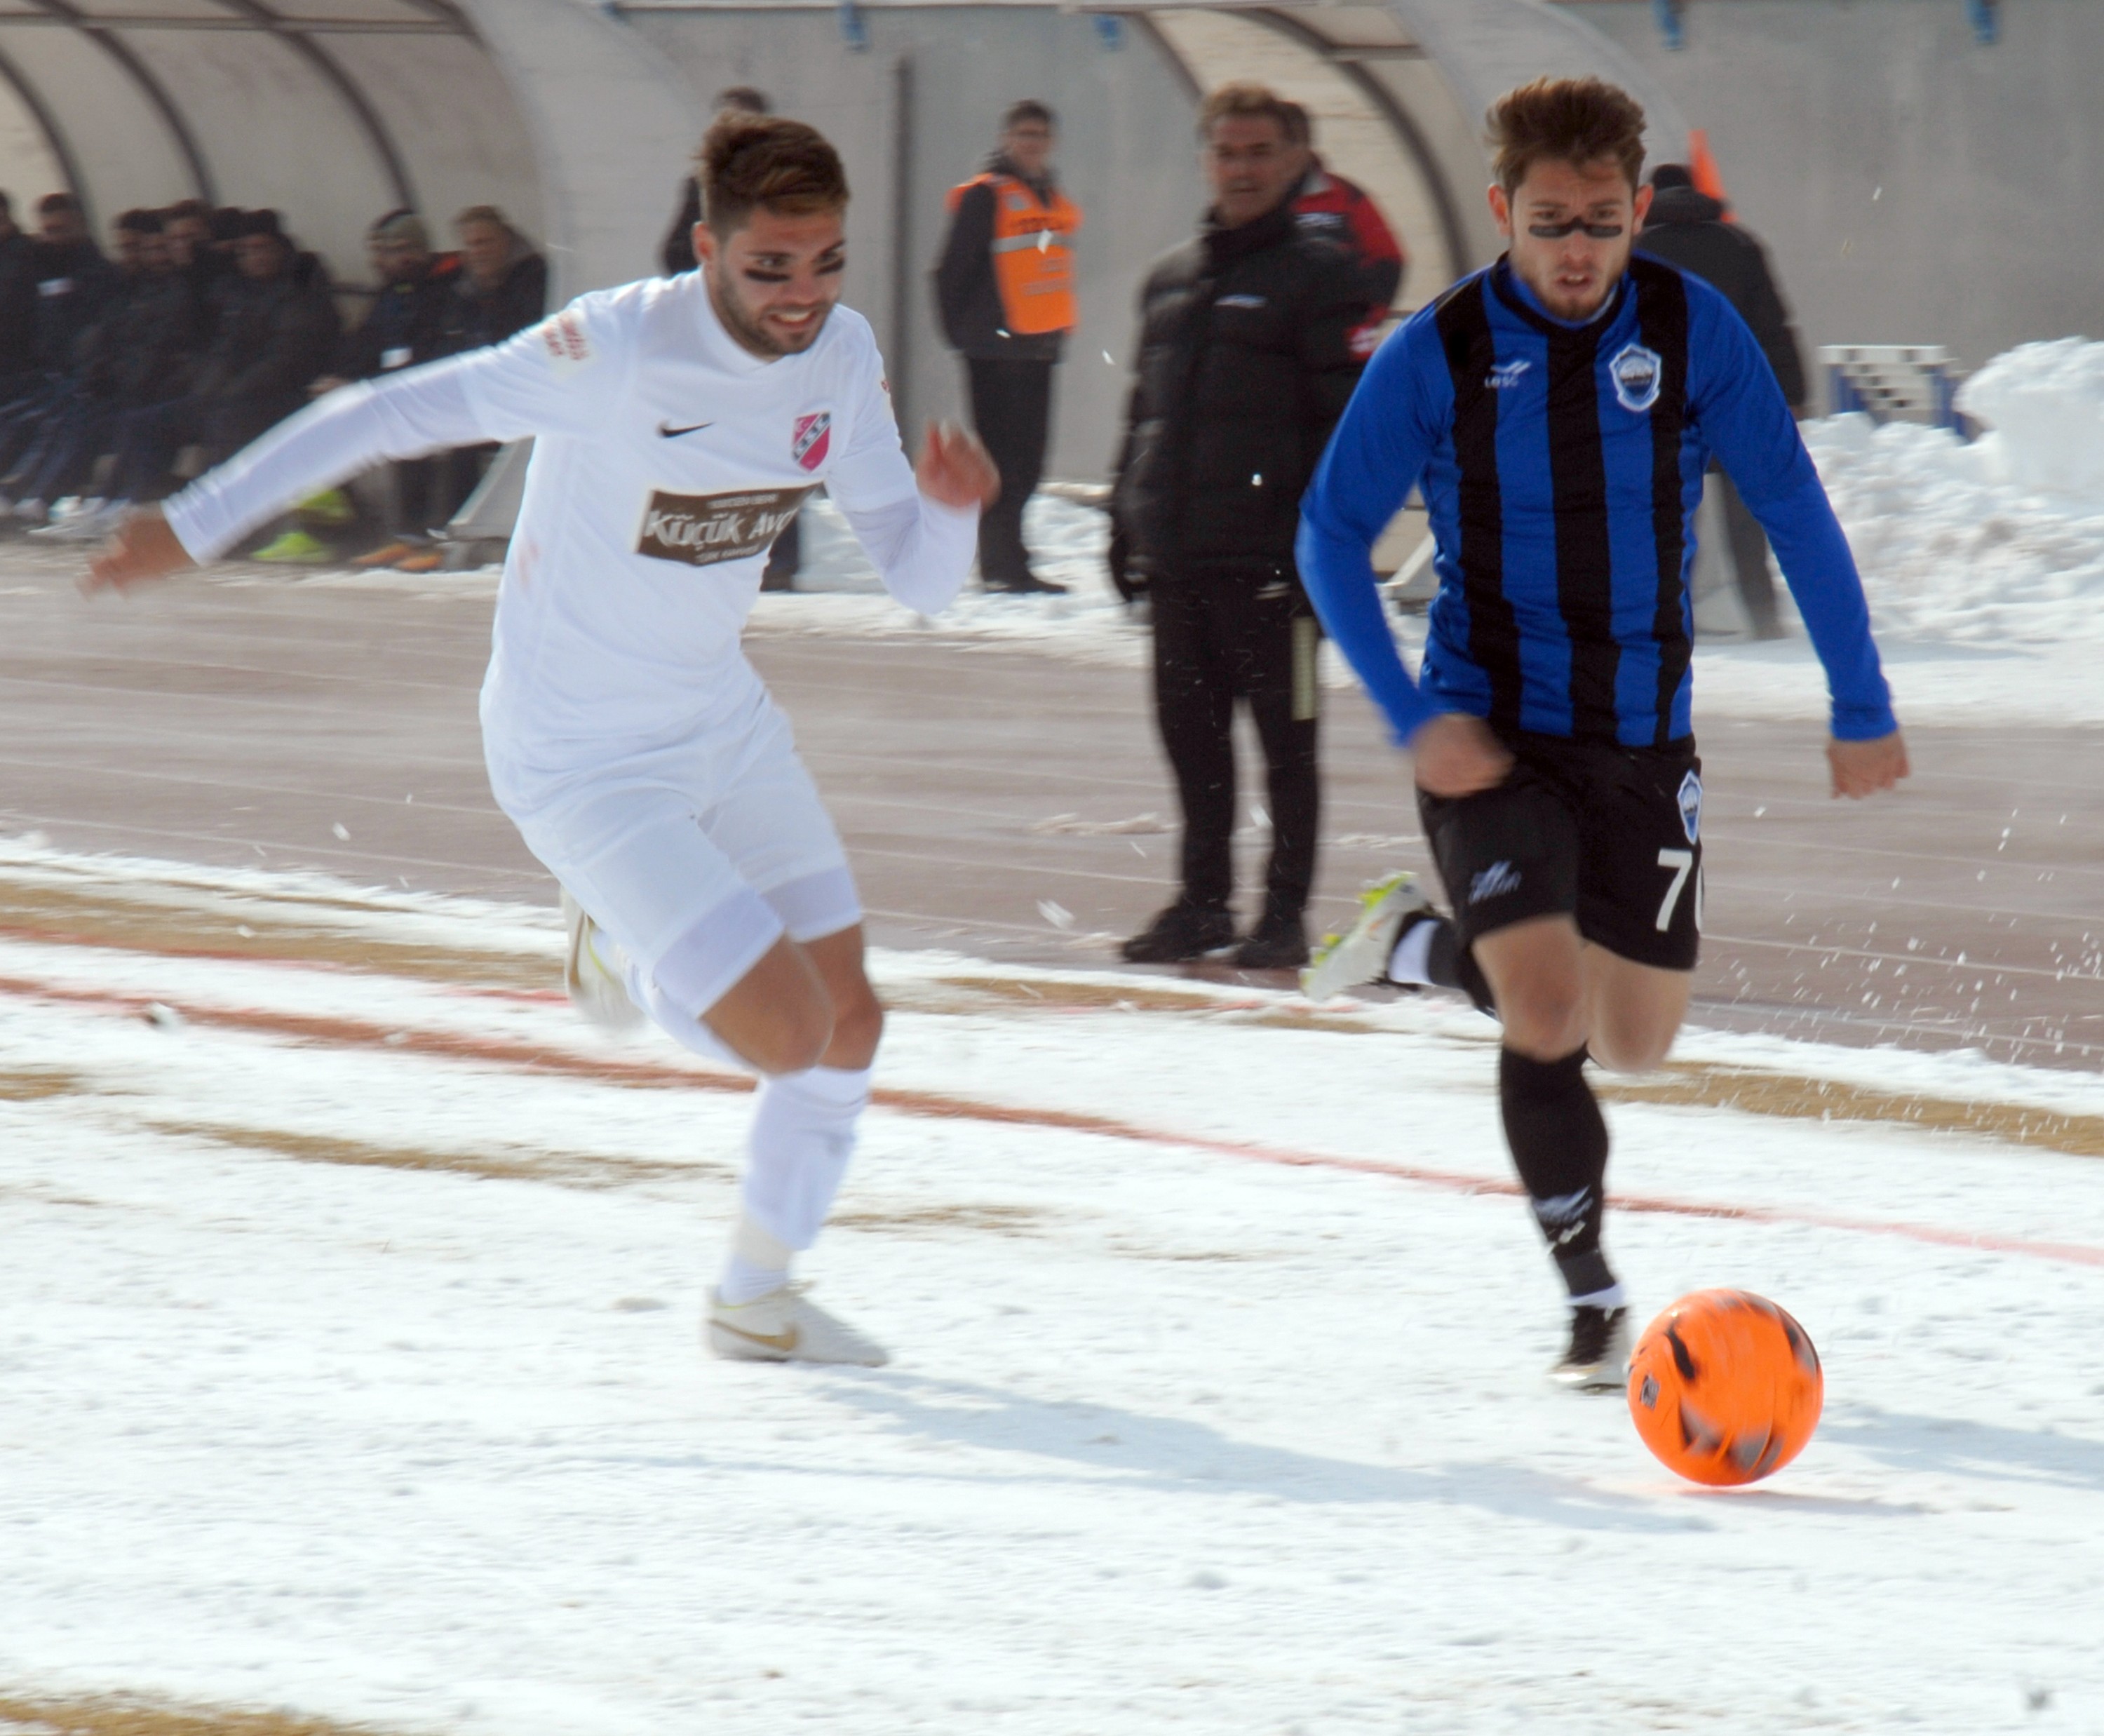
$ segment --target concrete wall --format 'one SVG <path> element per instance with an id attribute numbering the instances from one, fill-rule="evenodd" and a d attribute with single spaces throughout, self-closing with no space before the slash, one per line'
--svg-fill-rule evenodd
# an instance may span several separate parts
<path id="1" fill-rule="evenodd" d="M 1675 97 L 1690 126 L 1706 128 L 1739 216 L 1768 244 L 1808 343 L 1945 343 L 1972 368 L 2019 341 L 2075 334 L 2104 335 L 2104 267 L 2094 227 L 2104 197 L 2104 6 L 2097 0 L 2003 0 L 2001 42 L 1977 45 L 1958 0 L 1702 0 L 1687 9 L 1687 47 L 1665 48 L 1647 0 L 1589 0 L 1567 10 L 1614 38 Z"/>
<path id="2" fill-rule="evenodd" d="M 1009 102 L 1029 95 L 1049 101 L 1062 118 L 1059 171 L 1087 216 L 1077 257 L 1081 322 L 1059 375 L 1051 475 L 1100 479 L 1113 460 L 1129 373 L 1134 292 L 1148 261 L 1189 234 L 1203 200 L 1192 133 L 1194 107 L 1173 65 L 1143 31 L 1127 30 L 1121 48 L 1105 47 L 1090 17 L 1041 7 L 966 7 L 864 11 L 868 47 L 850 47 L 831 11 L 630 12 L 626 25 L 672 66 L 702 103 L 729 84 L 751 84 L 769 92 L 778 109 L 820 127 L 841 150 L 853 184 L 847 301 L 871 318 L 886 350 L 896 395 L 909 418 L 960 413 L 963 402 L 961 364 L 940 341 L 928 277 L 942 242 L 946 190 L 977 171 Z M 910 64 L 911 186 L 902 203 L 894 176 L 901 59 Z M 903 248 L 908 293 L 903 361 L 894 310 L 894 248 Z M 671 159 L 656 167 L 668 222 L 683 163 Z M 909 215 L 903 232 L 893 220 L 901 206 Z"/>

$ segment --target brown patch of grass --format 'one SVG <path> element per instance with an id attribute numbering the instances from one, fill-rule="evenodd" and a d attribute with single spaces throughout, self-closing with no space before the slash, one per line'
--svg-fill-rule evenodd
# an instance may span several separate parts
<path id="1" fill-rule="evenodd" d="M 288 1712 L 186 1708 L 153 1699 L 105 1696 L 44 1698 L 0 1694 L 0 1732 L 19 1733 L 19 1736 L 381 1736 L 372 1726 L 348 1725 Z"/>
<path id="2" fill-rule="evenodd" d="M 326 966 L 454 984 L 513 990 L 551 990 L 560 987 L 557 966 L 549 958 L 393 941 L 296 919 L 297 902 L 227 900 L 225 906 L 173 907 L 150 899 L 127 899 L 104 888 L 75 890 L 12 881 L 0 874 L 0 932 L 29 939 L 151 952 L 166 956 L 263 959 Z M 310 907 L 366 911 L 351 901 L 310 900 Z"/>
<path id="3" fill-rule="evenodd" d="M 1837 1082 L 1706 1066 L 1685 1065 L 1669 1068 L 1661 1078 L 1601 1082 L 1601 1095 L 1614 1100 L 1677 1105 L 1727 1108 L 1763 1116 L 1867 1122 L 1976 1135 L 2008 1144 L 2088 1157 L 2104 1156 L 2104 1117 L 2070 1114 L 1995 1101 L 1968 1102 L 1872 1089 Z"/>
<path id="4" fill-rule="evenodd" d="M 1134 984 L 1130 985 L 1050 981 L 1026 982 L 1019 979 L 954 975 L 935 980 L 943 986 L 968 990 L 1010 1004 L 1059 1008 L 1182 1011 L 1205 1011 L 1219 1005 L 1216 996 Z"/>
<path id="5" fill-rule="evenodd" d="M 58 1069 L 0 1069 L 0 1101 L 28 1102 L 84 1092 L 91 1088 L 82 1077 Z"/>
<path id="6" fill-rule="evenodd" d="M 156 1121 L 147 1123 L 154 1131 L 267 1153 L 304 1162 L 468 1175 L 488 1179 L 533 1180 L 586 1189 L 606 1189 L 659 1180 L 729 1176 L 729 1166 L 702 1162 L 675 1164 L 573 1153 L 514 1152 L 510 1154 L 453 1151 L 432 1148 L 383 1145 L 353 1139 L 205 1122 Z"/>
<path id="7" fill-rule="evenodd" d="M 870 1207 L 835 1212 L 828 1221 L 830 1225 L 849 1228 L 896 1232 L 953 1229 L 1009 1235 L 1035 1234 L 1055 1214 L 1041 1208 L 1018 1205 L 965 1203 L 888 1211 Z"/>

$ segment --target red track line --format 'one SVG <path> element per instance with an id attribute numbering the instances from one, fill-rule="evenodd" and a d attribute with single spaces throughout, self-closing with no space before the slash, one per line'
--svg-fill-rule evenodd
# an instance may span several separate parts
<path id="1" fill-rule="evenodd" d="M 755 1082 L 741 1075 L 576 1054 L 533 1044 L 387 1027 L 360 1020 L 308 1016 L 253 1008 L 175 1006 L 172 1009 L 192 1024 L 310 1042 L 488 1064 L 631 1085 L 732 1093 L 749 1092 Z M 1382 1176 L 1465 1195 L 1519 1195 L 1517 1184 L 1426 1167 L 1164 1131 L 1104 1116 L 1075 1111 L 1004 1105 L 927 1091 L 879 1087 L 871 1096 L 876 1105 L 905 1115 L 1073 1131 L 1161 1148 L 1192 1150 L 1278 1166 Z M 2104 1268 L 2104 1248 L 1803 1210 L 1707 1203 L 1659 1196 L 1616 1194 L 1610 1203 L 1624 1212 L 1830 1229 L 1896 1238 L 1931 1245 Z M 26 979 L 0 976 L 0 993 L 141 1015 L 163 1002 L 150 996 L 62 988 Z"/>

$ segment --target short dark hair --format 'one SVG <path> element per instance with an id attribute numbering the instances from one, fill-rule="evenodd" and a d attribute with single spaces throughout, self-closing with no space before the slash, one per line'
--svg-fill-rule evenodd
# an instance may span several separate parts
<path id="1" fill-rule="evenodd" d="M 274 209 L 265 208 L 243 212 L 231 239 L 240 239 L 260 235 L 267 236 L 282 243 L 289 244 L 284 234 L 280 214 Z"/>
<path id="2" fill-rule="evenodd" d="M 485 224 L 515 234 L 509 220 L 501 208 L 488 204 L 478 204 L 462 208 L 453 218 L 453 225 L 457 232 L 470 224 Z"/>
<path id="3" fill-rule="evenodd" d="M 161 214 L 165 224 L 186 219 L 200 219 L 209 224 L 212 216 L 212 208 L 202 200 L 193 198 L 178 201 L 165 208 Z"/>
<path id="4" fill-rule="evenodd" d="M 1282 104 L 1286 114 L 1286 127 L 1288 142 L 1301 145 L 1312 145 L 1313 133 L 1312 117 L 1305 106 L 1296 101 L 1284 100 Z"/>
<path id="5" fill-rule="evenodd" d="M 71 192 L 60 191 L 46 194 L 38 200 L 37 208 L 40 215 L 63 212 L 79 212 L 82 209 L 80 200 Z"/>
<path id="6" fill-rule="evenodd" d="M 772 104 L 765 93 L 753 87 L 744 85 L 738 85 L 724 88 L 717 94 L 715 105 L 719 112 L 736 111 L 762 115 L 773 114 Z"/>
<path id="7" fill-rule="evenodd" d="M 813 127 L 791 119 L 733 111 L 720 116 L 705 137 L 696 160 L 696 178 L 702 193 L 704 220 L 715 234 L 724 238 L 743 226 L 755 208 L 788 216 L 843 210 L 851 196 L 843 167 L 834 147 Z"/>
<path id="8" fill-rule="evenodd" d="M 1206 96 L 1200 109 L 1198 131 L 1201 138 L 1207 136 L 1216 123 L 1226 118 L 1268 118 L 1275 123 L 1286 142 L 1295 142 L 1293 106 L 1266 86 L 1254 82 L 1236 81 L 1219 87 Z"/>
<path id="9" fill-rule="evenodd" d="M 1540 78 L 1505 93 L 1493 104 L 1487 116 L 1497 181 L 1509 198 L 1538 161 L 1552 160 L 1580 166 L 1612 158 L 1634 189 L 1639 185 L 1643 158 L 1644 109 L 1626 91 L 1597 77 Z"/>
<path id="10" fill-rule="evenodd" d="M 1023 123 L 1034 122 L 1055 130 L 1058 123 L 1054 112 L 1042 101 L 1034 99 L 1023 99 L 1013 103 L 1004 113 L 1001 123 L 1002 131 L 1006 132 Z"/>
<path id="11" fill-rule="evenodd" d="M 115 220 L 114 226 L 119 230 L 138 234 L 160 234 L 163 225 L 162 215 L 158 212 L 143 208 L 133 208 L 121 213 Z"/>
<path id="12" fill-rule="evenodd" d="M 1653 168 L 1649 177 L 1649 183 L 1655 190 L 1664 190 L 1677 188 L 1692 187 L 1695 184 L 1692 172 L 1687 166 L 1678 163 L 1662 163 Z"/>

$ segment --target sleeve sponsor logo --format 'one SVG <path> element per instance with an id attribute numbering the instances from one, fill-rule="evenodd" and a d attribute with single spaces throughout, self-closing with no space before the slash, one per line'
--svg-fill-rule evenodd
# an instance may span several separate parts
<path id="1" fill-rule="evenodd" d="M 644 517 L 636 551 L 648 557 L 702 567 L 751 558 L 764 552 L 794 517 L 805 498 L 815 490 L 814 486 L 747 490 L 713 495 L 685 495 L 654 490 Z"/>
<path id="2" fill-rule="evenodd" d="M 538 328 L 545 357 L 552 370 L 561 375 L 589 366 L 596 356 L 584 322 L 574 308 L 567 308 L 544 320 Z"/>

